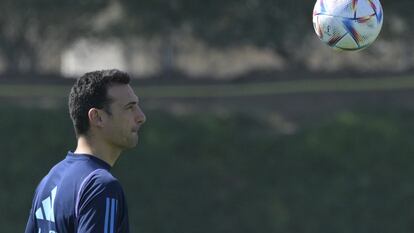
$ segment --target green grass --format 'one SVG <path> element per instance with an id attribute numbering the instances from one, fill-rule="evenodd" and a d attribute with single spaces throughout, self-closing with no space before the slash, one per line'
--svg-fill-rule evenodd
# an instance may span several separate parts
<path id="1" fill-rule="evenodd" d="M 226 97 L 249 96 L 284 94 L 323 92 L 341 92 L 364 91 L 394 90 L 409 89 L 414 89 L 414 78 L 410 77 L 400 77 L 398 78 L 385 78 L 353 79 L 313 80 L 284 81 L 278 82 L 272 82 L 248 84 L 219 85 L 187 86 L 165 86 L 161 87 L 151 86 L 138 88 L 140 95 L 146 97 Z"/>
<path id="2" fill-rule="evenodd" d="M 239 84 L 191 85 L 180 85 L 158 86 L 154 85 L 148 86 L 135 86 L 136 90 L 141 97 L 164 98 L 178 97 L 182 98 L 205 97 L 227 97 L 250 96 L 303 93 L 336 92 L 373 91 L 403 90 L 414 89 L 414 77 L 408 76 L 403 77 L 387 78 L 374 78 L 354 79 L 350 78 L 342 79 L 321 79 L 286 81 Z M 54 98 L 66 97 L 70 89 L 70 86 L 54 85 L 30 85 L 9 84 L 5 85 L 0 85 L 0 97 L 56 97 Z"/>
<path id="3" fill-rule="evenodd" d="M 298 131 L 288 135 L 284 134 L 271 124 L 258 118 L 236 113 L 218 116 L 207 112 L 179 116 L 159 111 L 147 112 L 150 121 L 142 129 L 139 146 L 122 154 L 112 172 L 121 182 L 126 194 L 131 227 L 131 232 L 159 233 L 163 232 L 220 233 L 280 232 L 287 233 L 329 233 L 333 232 L 350 233 L 404 233 L 413 232 L 413 220 L 414 190 L 413 184 L 414 174 L 414 111 L 392 110 L 385 107 L 382 111 L 366 109 L 362 112 L 346 111 L 311 125 L 303 125 Z M 0 106 L 0 138 L 3 157 L 0 166 L 0 183 L 5 187 L 0 194 L 0 223 L 3 232 L 23 232 L 35 187 L 54 164 L 63 158 L 68 150 L 74 148 L 75 140 L 71 123 L 65 108 L 55 109 L 31 109 Z"/>
<path id="4" fill-rule="evenodd" d="M 49 85 L 31 85 L 11 84 L 4 85 L 0 85 L 0 97 L 66 97 L 69 92 L 70 88 L 69 86 Z"/>

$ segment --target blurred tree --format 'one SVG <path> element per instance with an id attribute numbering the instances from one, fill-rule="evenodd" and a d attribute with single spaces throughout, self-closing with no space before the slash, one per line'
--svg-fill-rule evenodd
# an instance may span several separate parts
<path id="1" fill-rule="evenodd" d="M 60 56 L 61 50 L 70 42 L 76 39 L 81 35 L 87 35 L 93 28 L 93 17 L 99 13 L 108 3 L 107 1 L 95 0 L 75 0 L 71 1 L 59 0 L 2 0 L 0 4 L 2 11 L 0 15 L 0 52 L 4 59 L 5 65 L 6 73 L 11 74 L 19 74 L 26 73 L 35 74 L 40 72 L 39 67 L 40 53 L 45 50 L 58 49 L 56 56 Z"/>
<path id="2" fill-rule="evenodd" d="M 127 32 L 137 33 L 144 36 L 159 38 L 163 39 L 162 54 L 166 61 L 171 61 L 171 54 L 174 49 L 171 39 L 174 34 L 183 31 L 189 32 L 197 38 L 214 47 L 235 47 L 241 45 L 252 45 L 264 48 L 270 48 L 285 58 L 288 63 L 295 68 L 295 64 L 300 64 L 304 60 L 295 48 L 302 47 L 309 35 L 314 35 L 312 24 L 312 11 L 316 0 L 310 1 L 272 0 L 229 0 L 225 1 L 215 0 L 202 1 L 182 0 L 165 1 L 161 0 L 143 0 L 139 1 L 129 0 L 120 0 L 125 8 L 125 21 L 121 23 L 128 28 Z M 414 18 L 410 10 L 414 8 L 414 4 L 411 0 L 391 1 L 381 0 L 386 16 L 394 14 L 402 20 L 402 25 L 408 28 Z M 406 41 L 410 41 L 414 33 L 408 30 L 401 30 L 396 35 L 393 24 L 385 20 L 383 33 L 386 38 L 397 36 Z"/>
<path id="3" fill-rule="evenodd" d="M 384 25 L 381 34 L 384 38 L 389 39 L 395 38 L 396 36 L 400 39 L 408 41 L 412 41 L 414 34 L 411 29 L 411 25 L 413 25 L 414 21 L 414 16 L 412 13 L 412 9 L 414 9 L 414 1 L 404 0 L 396 2 L 397 1 L 391 1 L 381 0 L 382 5 L 384 13 Z"/>
<path id="4" fill-rule="evenodd" d="M 168 77 L 173 69 L 173 61 L 174 50 L 173 35 L 178 31 L 187 23 L 192 23 L 192 11 L 187 10 L 188 6 L 194 4 L 198 4 L 192 1 L 186 0 L 173 0 L 169 1 L 157 0 L 145 0 L 141 1 L 125 0 L 121 0 L 121 3 L 124 8 L 124 20 L 120 22 L 120 27 L 127 29 L 123 34 L 126 42 L 128 42 L 131 33 L 146 38 L 155 38 L 160 39 L 161 47 L 160 45 L 161 68 L 164 75 Z"/>
<path id="5" fill-rule="evenodd" d="M 311 16 L 313 3 L 308 1 L 298 4 L 294 1 L 286 0 L 230 0 L 226 1 L 214 0 L 205 1 L 179 0 L 166 1 L 160 0 L 146 0 L 142 1 L 122 0 L 122 3 L 125 7 L 125 19 L 124 26 L 128 27 L 128 32 L 134 32 L 146 36 L 161 37 L 164 45 L 164 56 L 169 56 L 172 49 L 171 37 L 176 33 L 185 30 L 189 31 L 197 38 L 214 47 L 230 47 L 244 45 L 253 45 L 272 49 L 288 59 L 292 59 L 291 47 L 303 41 L 303 36 L 312 30 Z"/>
<path id="6" fill-rule="evenodd" d="M 225 1 L 213 0 L 202 1 L 186 0 L 172 0 L 168 1 L 160 0 L 76 0 L 72 1 L 56 0 L 2 0 L 0 6 L 3 11 L 0 17 L 0 57 L 5 66 L 6 72 L 10 74 L 25 73 L 40 73 L 42 68 L 41 62 L 45 63 L 42 54 L 53 54 L 48 57 L 57 57 L 69 45 L 81 37 L 98 36 L 102 38 L 121 38 L 127 46 L 126 55 L 134 50 L 128 50 L 128 45 L 136 36 L 160 40 L 160 57 L 163 74 L 170 73 L 173 67 L 175 48 L 174 36 L 178 34 L 187 33 L 215 48 L 234 47 L 245 45 L 252 45 L 264 48 L 269 48 L 281 55 L 291 66 L 304 60 L 297 56 L 296 48 L 307 42 L 305 38 L 313 34 L 311 18 L 312 11 L 315 0 L 302 2 L 287 0 L 229 0 Z M 386 39 L 397 37 L 407 44 L 411 43 L 414 33 L 409 29 L 414 17 L 410 10 L 414 8 L 414 4 L 411 0 L 390 1 L 382 0 L 385 16 L 384 26 L 382 35 Z M 102 24 L 103 13 L 113 5 L 117 5 L 121 10 L 120 16 L 117 20 Z"/>

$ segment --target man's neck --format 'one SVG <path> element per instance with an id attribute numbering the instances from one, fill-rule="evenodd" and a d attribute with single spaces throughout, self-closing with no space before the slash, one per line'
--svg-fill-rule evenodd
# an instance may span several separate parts
<path id="1" fill-rule="evenodd" d="M 78 138 L 77 147 L 75 151 L 73 152 L 76 154 L 88 154 L 96 157 L 106 162 L 107 163 L 112 167 L 115 163 L 119 156 L 120 156 L 121 150 L 119 149 L 114 148 L 102 142 L 103 141 L 94 140 L 86 136 L 79 136 Z"/>

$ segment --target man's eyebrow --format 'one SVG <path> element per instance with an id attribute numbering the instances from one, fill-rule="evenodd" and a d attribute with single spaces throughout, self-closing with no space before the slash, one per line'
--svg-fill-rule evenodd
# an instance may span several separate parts
<path id="1" fill-rule="evenodd" d="M 126 107 L 127 107 L 131 105 L 135 105 L 138 104 L 138 101 L 132 101 L 128 102 L 128 103 L 123 106 Z"/>

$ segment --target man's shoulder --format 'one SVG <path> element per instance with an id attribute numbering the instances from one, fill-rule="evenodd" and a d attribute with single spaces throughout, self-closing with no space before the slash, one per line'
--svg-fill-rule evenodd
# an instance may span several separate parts
<path id="1" fill-rule="evenodd" d="M 69 156 L 54 166 L 49 173 L 48 176 L 53 177 L 60 177 L 59 182 L 62 184 L 77 184 L 78 187 L 86 184 L 92 182 L 102 184 L 113 184 L 119 183 L 117 179 L 109 172 L 108 168 L 97 162 L 90 156 L 86 157 L 86 156 Z"/>
<path id="2" fill-rule="evenodd" d="M 108 171 L 104 169 L 97 169 L 93 171 L 92 171 L 82 182 L 80 189 L 83 190 L 90 190 L 99 191 L 99 190 L 103 191 L 105 190 L 115 192 L 122 192 L 122 188 L 120 183 L 117 178 L 116 178 Z"/>
<path id="3" fill-rule="evenodd" d="M 124 193 L 122 188 L 119 182 L 108 170 L 102 169 L 96 169 L 89 174 L 83 181 L 79 189 L 75 204 L 75 216 L 79 216 L 83 214 L 90 208 L 99 209 L 108 206 L 108 202 L 114 200 L 114 202 L 120 200 L 123 206 Z"/>
<path id="4" fill-rule="evenodd" d="M 101 200 L 106 197 L 123 197 L 124 193 L 122 188 L 118 180 L 108 171 L 104 169 L 96 169 L 89 174 L 82 182 L 79 188 L 78 194 L 76 202 L 77 207 L 79 202 L 84 203 L 88 203 Z"/>

